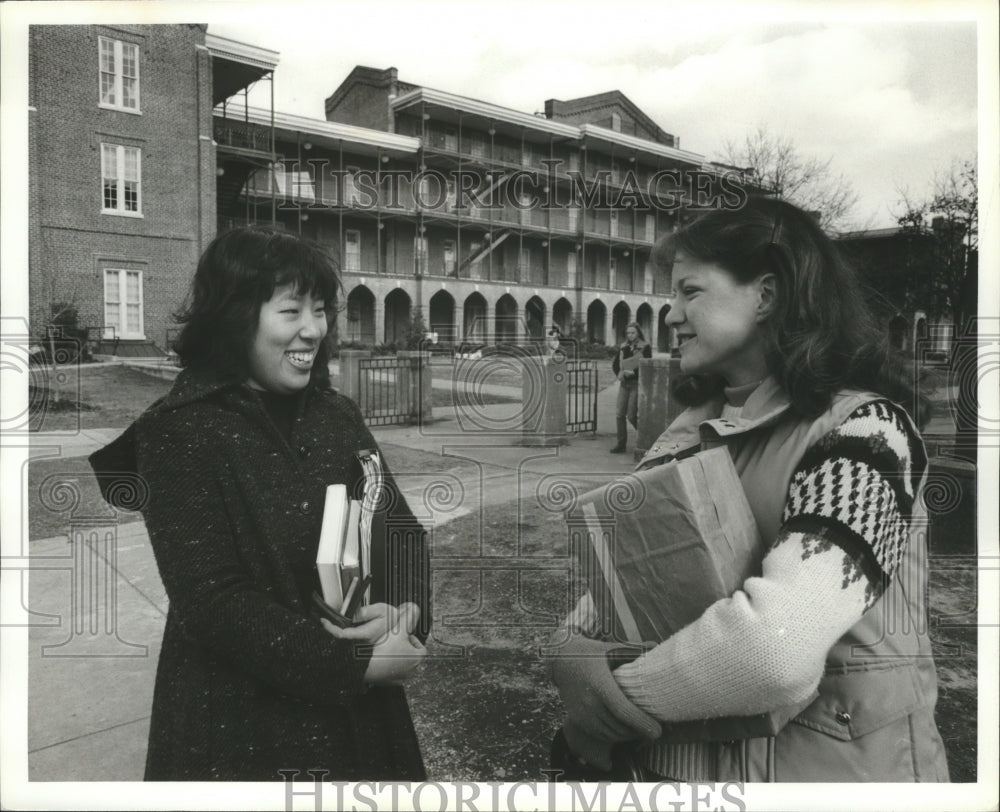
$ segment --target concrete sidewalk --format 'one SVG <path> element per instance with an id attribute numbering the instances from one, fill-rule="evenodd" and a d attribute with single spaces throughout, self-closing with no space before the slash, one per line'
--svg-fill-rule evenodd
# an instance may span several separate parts
<path id="1" fill-rule="evenodd" d="M 65 536 L 30 540 L 23 558 L 12 564 L 31 576 L 22 578 L 24 603 L 28 610 L 28 752 L 30 781 L 133 781 L 142 779 L 155 670 L 168 605 L 143 522 L 136 521 L 112 526 L 81 528 L 90 544 L 71 544 Z M 422 520 L 437 527 L 485 506 L 540 497 L 548 482 L 563 481 L 585 491 L 632 469 L 632 455 L 612 455 L 616 385 L 598 394 L 598 432 L 573 436 L 567 445 L 543 448 L 522 446 L 520 431 L 508 428 L 517 417 L 518 403 L 484 406 L 460 416 L 451 408 L 435 410 L 435 421 L 426 427 L 375 427 L 373 433 L 380 444 L 399 446 L 476 463 L 479 475 L 459 480 L 454 474 L 396 471 L 404 494 Z M 123 429 L 90 429 L 76 434 L 40 434 L 32 437 L 31 455 L 35 459 L 81 457 L 115 438 Z"/>

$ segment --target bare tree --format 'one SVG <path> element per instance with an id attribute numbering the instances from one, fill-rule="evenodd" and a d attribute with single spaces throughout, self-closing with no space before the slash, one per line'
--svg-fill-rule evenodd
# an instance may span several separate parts
<path id="1" fill-rule="evenodd" d="M 961 334 L 967 320 L 976 313 L 978 270 L 978 177 L 976 161 L 954 159 L 948 171 L 935 173 L 927 196 L 916 198 L 905 191 L 900 191 L 902 211 L 896 218 L 903 232 L 923 239 L 928 249 L 907 258 L 909 298 L 932 317 L 951 316 L 957 335 Z"/>
<path id="2" fill-rule="evenodd" d="M 822 159 L 801 155 L 790 139 L 770 132 L 765 126 L 759 125 L 754 132 L 747 134 L 742 142 L 726 141 L 723 161 L 747 170 L 754 182 L 767 190 L 784 198 L 806 210 L 818 212 L 822 225 L 829 230 L 842 229 L 852 213 L 859 197 L 848 179 L 843 174 L 835 174 L 831 168 L 832 158 Z"/>

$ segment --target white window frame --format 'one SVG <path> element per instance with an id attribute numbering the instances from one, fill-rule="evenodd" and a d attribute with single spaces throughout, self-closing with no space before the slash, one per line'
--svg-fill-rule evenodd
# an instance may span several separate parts
<path id="1" fill-rule="evenodd" d="M 118 216 L 134 217 L 143 218 L 142 207 L 142 150 L 138 147 L 102 142 L 100 158 L 101 162 L 101 183 L 100 187 L 101 213 Z M 136 158 L 136 210 L 129 210 L 125 208 L 125 183 L 129 181 L 125 177 L 126 155 L 127 151 L 134 151 Z M 116 181 L 116 206 L 110 208 L 106 205 L 104 193 L 105 189 L 105 182 L 108 178 Z M 108 161 L 106 155 L 108 149 L 114 149 L 115 158 L 114 177 L 108 174 Z"/>
<path id="2" fill-rule="evenodd" d="M 102 292 L 104 309 L 104 320 L 105 328 L 115 328 L 111 334 L 105 334 L 104 338 L 111 338 L 115 337 L 128 340 L 142 340 L 146 338 L 144 331 L 144 305 L 143 272 L 135 269 L 111 268 L 105 268 L 102 277 L 104 287 Z M 138 280 L 138 301 L 130 303 L 127 298 L 128 287 L 127 282 L 129 274 L 134 274 Z M 129 331 L 128 326 L 127 309 L 129 304 L 138 305 L 138 330 Z M 117 274 L 117 288 L 118 298 L 117 302 L 110 301 L 108 296 L 110 274 Z M 109 316 L 109 308 L 110 304 L 117 304 L 119 308 L 119 317 L 116 324 Z"/>
<path id="3" fill-rule="evenodd" d="M 656 238 L 655 217 L 651 214 L 645 214 L 645 240 L 648 242 L 655 242 Z"/>
<path id="4" fill-rule="evenodd" d="M 577 267 L 578 265 L 576 252 L 571 250 L 567 255 L 566 270 L 567 268 L 567 287 L 573 288 L 575 289 L 577 285 Z"/>
<path id="5" fill-rule="evenodd" d="M 454 276 L 456 268 L 456 241 L 447 239 L 442 242 L 442 247 L 444 274 L 447 276 Z"/>
<path id="6" fill-rule="evenodd" d="M 427 268 L 429 250 L 428 245 L 428 240 L 426 236 L 414 236 L 414 260 L 417 272 L 421 274 L 425 273 Z"/>
<path id="7" fill-rule="evenodd" d="M 611 257 L 609 260 L 609 289 L 612 290 L 618 289 L 617 279 L 618 271 L 618 265 L 617 258 Z"/>
<path id="8" fill-rule="evenodd" d="M 609 235 L 612 237 L 619 237 L 619 214 L 617 210 L 611 210 L 609 218 Z"/>
<path id="9" fill-rule="evenodd" d="M 100 36 L 98 46 L 98 77 L 99 107 L 133 114 L 141 115 L 140 102 L 140 50 L 137 44 L 107 37 Z M 124 105 L 124 57 L 126 50 L 130 50 L 134 53 L 135 77 L 128 77 L 134 80 L 134 106 Z M 102 77 L 105 73 L 113 76 L 113 91 L 115 101 L 109 102 L 104 100 Z M 114 63 L 112 71 L 105 71 L 102 61 L 105 43 L 110 43 L 112 48 Z"/>
<path id="10" fill-rule="evenodd" d="M 568 230 L 574 232 L 578 229 L 580 213 L 580 207 L 575 205 L 567 206 L 567 220 Z"/>
<path id="11" fill-rule="evenodd" d="M 360 230 L 352 229 L 347 229 L 344 233 L 344 266 L 343 270 L 346 272 L 361 272 L 361 234 Z M 356 246 L 356 250 L 350 250 L 352 235 L 354 239 L 353 245 Z"/>

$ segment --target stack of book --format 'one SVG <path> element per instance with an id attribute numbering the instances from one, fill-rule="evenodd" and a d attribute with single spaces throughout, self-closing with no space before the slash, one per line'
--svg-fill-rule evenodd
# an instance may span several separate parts
<path id="1" fill-rule="evenodd" d="M 345 484 L 332 484 L 327 486 L 321 532 L 316 561 L 322 595 L 314 595 L 314 601 L 325 617 L 342 626 L 350 625 L 357 609 L 369 602 L 372 579 L 372 533 L 374 516 L 380 499 L 383 485 L 382 470 L 377 452 L 363 451 L 358 454 L 364 476 L 362 499 L 350 499 Z"/>

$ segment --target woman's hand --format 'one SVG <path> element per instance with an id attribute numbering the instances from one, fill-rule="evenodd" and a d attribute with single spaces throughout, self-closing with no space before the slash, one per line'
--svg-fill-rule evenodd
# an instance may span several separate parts
<path id="1" fill-rule="evenodd" d="M 607 658 L 608 651 L 619 648 L 619 644 L 602 642 L 576 634 L 560 647 L 560 653 L 551 661 L 550 674 L 560 693 L 567 712 L 567 719 L 564 731 L 571 751 L 602 770 L 611 769 L 610 749 L 616 743 L 641 739 L 654 740 L 661 735 L 661 725 L 657 720 L 630 702 L 615 682 Z"/>
<path id="2" fill-rule="evenodd" d="M 399 608 L 382 602 L 360 607 L 354 617 L 354 625 L 344 628 L 338 627 L 324 618 L 320 620 L 329 633 L 336 638 L 378 644 L 398 622 L 399 616 L 403 613 L 415 613 L 415 618 L 419 618 L 419 607 L 412 603 L 404 603 Z"/>
<path id="3" fill-rule="evenodd" d="M 355 617 L 361 624 L 342 629 L 322 619 L 323 626 L 336 638 L 374 644 L 374 648 L 364 679 L 371 684 L 388 684 L 402 682 L 412 673 L 426 655 L 426 649 L 414 634 L 420 615 L 419 607 L 413 603 L 404 603 L 398 608 L 382 603 L 360 607 Z"/>

